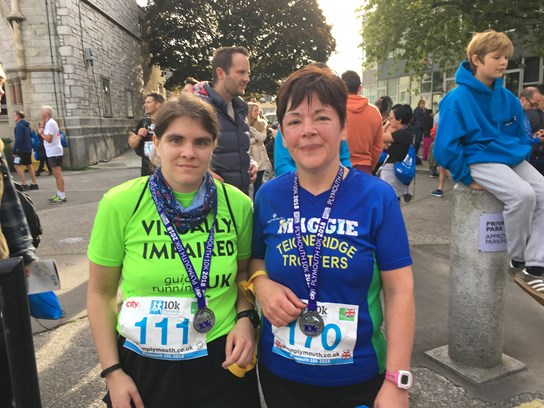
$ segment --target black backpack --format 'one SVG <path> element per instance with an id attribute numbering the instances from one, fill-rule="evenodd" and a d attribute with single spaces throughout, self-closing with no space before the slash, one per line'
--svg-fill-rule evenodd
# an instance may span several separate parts
<path id="1" fill-rule="evenodd" d="M 17 182 L 14 182 L 15 188 L 29 227 L 31 235 L 33 239 L 33 245 L 36 249 L 41 241 L 41 236 L 43 233 L 43 231 L 40 220 L 35 207 L 31 198 L 29 194 L 25 193 L 21 184 Z"/>
<path id="2" fill-rule="evenodd" d="M 41 240 L 41 236 L 43 232 L 40 220 L 32 200 L 28 194 L 24 192 L 21 184 L 17 182 L 13 182 L 15 190 L 20 202 L 33 240 L 33 246 L 37 248 Z M 11 183 L 11 178 L 7 170 L 7 164 L 3 157 L 5 157 L 1 151 L 0 154 L 0 176 L 3 177 L 4 184 Z"/>

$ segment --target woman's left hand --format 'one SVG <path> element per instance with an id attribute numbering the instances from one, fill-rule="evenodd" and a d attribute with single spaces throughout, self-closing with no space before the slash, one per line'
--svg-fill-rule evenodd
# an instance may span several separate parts
<path id="1" fill-rule="evenodd" d="M 227 336 L 225 351 L 226 358 L 222 365 L 225 369 L 235 363 L 240 367 L 243 368 L 250 363 L 255 352 L 256 343 L 255 334 L 255 330 L 249 318 L 243 318 L 238 320 L 233 328 Z"/>
<path id="2" fill-rule="evenodd" d="M 374 402 L 374 408 L 408 408 L 409 395 L 407 390 L 399 389 L 395 384 L 385 379 Z"/>

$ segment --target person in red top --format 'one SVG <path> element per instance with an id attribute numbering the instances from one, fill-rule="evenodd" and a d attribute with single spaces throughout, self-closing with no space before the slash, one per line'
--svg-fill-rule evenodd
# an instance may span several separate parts
<path id="1" fill-rule="evenodd" d="M 374 106 L 368 103 L 368 99 L 359 95 L 361 88 L 361 80 L 358 74 L 354 71 L 348 70 L 342 74 L 341 78 L 346 85 L 348 91 L 347 108 L 346 134 L 352 166 L 369 174 L 376 165 L 383 149 L 382 137 L 383 137 L 382 119 L 378 109 Z"/>

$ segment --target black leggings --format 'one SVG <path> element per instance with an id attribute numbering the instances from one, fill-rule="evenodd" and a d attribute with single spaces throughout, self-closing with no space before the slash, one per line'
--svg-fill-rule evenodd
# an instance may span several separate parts
<path id="1" fill-rule="evenodd" d="M 134 381 L 146 408 L 250 408 L 260 408 L 260 399 L 257 380 L 256 369 L 249 372 L 242 378 L 237 377 L 228 370 L 222 368 L 221 364 L 225 359 L 225 353 L 226 335 L 207 344 L 208 356 L 184 361 L 170 361 L 147 358 L 123 347 L 124 338 L 120 337 L 118 341 L 120 360 L 124 370 Z M 108 393 L 104 398 L 104 402 L 111 408 L 111 403 Z"/>
<path id="2" fill-rule="evenodd" d="M 268 408 L 354 408 L 361 405 L 372 407 L 375 399 L 384 381 L 384 375 L 379 375 L 365 382 L 344 386 L 320 386 L 294 382 L 275 375 L 260 364 L 259 367 L 259 376 L 262 389 L 265 399 Z"/>
<path id="3" fill-rule="evenodd" d="M 257 172 L 257 176 L 255 181 L 253 185 L 253 197 L 255 197 L 258 191 L 262 184 L 263 177 L 265 172 L 265 170 L 262 170 Z"/>

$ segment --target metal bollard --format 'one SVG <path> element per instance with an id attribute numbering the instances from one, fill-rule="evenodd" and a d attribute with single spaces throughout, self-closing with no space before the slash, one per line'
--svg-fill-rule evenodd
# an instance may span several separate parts
<path id="1" fill-rule="evenodd" d="M 440 347 L 425 353 L 472 382 L 477 384 L 496 379 L 525 368 L 524 364 L 502 353 L 503 347 L 504 295 L 509 257 L 506 251 L 506 241 L 495 231 L 501 229 L 500 221 L 486 221 L 494 219 L 502 219 L 503 204 L 487 191 L 477 191 L 460 184 L 455 184 L 454 191 L 450 256 L 449 342 L 447 346 Z M 485 228 L 491 224 L 494 228 Z"/>
<path id="2" fill-rule="evenodd" d="M 21 257 L 0 260 L 0 308 L 3 316 L 5 336 L 15 407 L 34 408 L 41 408 L 41 402 L 38 378 L 28 304 L 23 262 Z"/>

